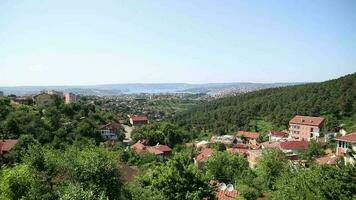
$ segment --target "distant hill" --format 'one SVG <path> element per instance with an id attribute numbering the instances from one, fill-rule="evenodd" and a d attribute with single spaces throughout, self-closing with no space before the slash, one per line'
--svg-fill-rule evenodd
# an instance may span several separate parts
<path id="1" fill-rule="evenodd" d="M 137 83 L 133 84 L 113 84 L 99 85 L 77 86 L 38 86 L 0 87 L 0 91 L 4 91 L 6 95 L 12 94 L 19 95 L 25 95 L 37 93 L 43 90 L 56 90 L 66 92 L 72 92 L 83 95 L 111 96 L 115 96 L 124 94 L 147 93 L 208 93 L 215 94 L 223 91 L 227 89 L 234 89 L 246 91 L 290 85 L 294 85 L 299 83 L 219 83 L 197 84 L 175 83 Z"/>
<path id="2" fill-rule="evenodd" d="M 335 128 L 340 123 L 349 123 L 346 125 L 352 129 L 356 128 L 356 73 L 337 79 L 319 83 L 304 84 L 295 86 L 289 86 L 280 88 L 266 89 L 245 94 L 234 97 L 223 98 L 193 107 L 193 108 L 177 116 L 174 120 L 180 125 L 190 129 L 209 130 L 219 134 L 236 131 L 238 129 L 253 129 L 251 122 L 255 120 L 261 120 L 285 128 L 291 118 L 297 114 L 301 115 L 326 116 L 328 121 L 328 127 Z"/>

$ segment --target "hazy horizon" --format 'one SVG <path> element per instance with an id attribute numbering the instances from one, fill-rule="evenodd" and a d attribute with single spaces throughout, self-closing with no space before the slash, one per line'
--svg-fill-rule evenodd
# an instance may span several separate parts
<path id="1" fill-rule="evenodd" d="M 322 1 L 310 1 L 304 0 L 295 2 L 287 1 L 196 1 L 192 2 L 172 1 L 117 1 L 109 0 L 104 3 L 84 1 L 0 1 L 0 87 L 17 86 L 76 86 L 145 83 L 187 83 L 191 84 L 243 82 L 264 83 L 319 82 L 337 78 L 356 71 L 356 2 L 351 0 L 337 1 L 328 0 Z"/>

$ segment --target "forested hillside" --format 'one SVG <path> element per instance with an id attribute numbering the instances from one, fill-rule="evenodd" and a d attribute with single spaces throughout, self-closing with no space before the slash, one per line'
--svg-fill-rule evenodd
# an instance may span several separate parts
<path id="1" fill-rule="evenodd" d="M 356 131 L 356 126 L 351 122 L 356 121 L 356 73 L 336 79 L 324 82 L 299 85 L 280 88 L 268 89 L 241 95 L 236 97 L 230 97 L 221 99 L 197 106 L 186 112 L 176 117 L 175 121 L 180 125 L 189 129 L 208 130 L 220 134 L 236 131 L 238 129 L 245 129 L 256 130 L 256 124 L 268 124 L 274 128 L 282 129 L 287 127 L 288 121 L 296 114 L 302 115 L 323 116 L 327 118 L 327 127 L 329 130 L 337 128 L 340 124 L 344 124 L 348 131 Z"/>

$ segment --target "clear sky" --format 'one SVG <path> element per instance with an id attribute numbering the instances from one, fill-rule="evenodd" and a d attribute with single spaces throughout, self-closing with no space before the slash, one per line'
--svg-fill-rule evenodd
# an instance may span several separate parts
<path id="1" fill-rule="evenodd" d="M 26 1 L 10 0 L 0 0 L 0 86 L 37 85 L 72 85 L 118 83 L 165 83 L 180 82 L 195 83 L 218 82 L 274 82 L 321 81 L 356 72 L 356 0 L 309 0 L 281 1 L 267 0 L 263 1 L 187 0 L 154 0 L 148 1 L 140 0 L 114 1 L 104 0 L 97 1 L 81 0 L 30 0 Z"/>

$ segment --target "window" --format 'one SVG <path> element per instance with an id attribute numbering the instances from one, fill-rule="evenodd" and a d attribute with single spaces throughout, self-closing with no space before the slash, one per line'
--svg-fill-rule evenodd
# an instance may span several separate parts
<path id="1" fill-rule="evenodd" d="M 313 132 L 314 132 L 314 128 L 310 128 L 310 131 Z"/>

